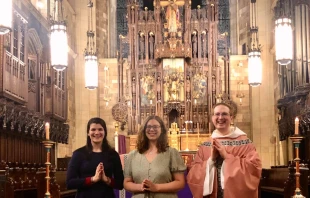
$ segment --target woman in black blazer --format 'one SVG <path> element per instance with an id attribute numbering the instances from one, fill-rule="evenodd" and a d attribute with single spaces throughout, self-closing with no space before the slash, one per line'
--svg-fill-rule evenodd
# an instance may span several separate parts
<path id="1" fill-rule="evenodd" d="M 124 177 L 121 162 L 118 153 L 108 144 L 107 137 L 107 129 L 105 121 L 100 118 L 91 118 L 87 125 L 87 144 L 84 146 L 74 151 L 68 167 L 67 176 L 67 189 L 77 189 L 77 193 L 76 198 L 113 198 L 115 197 L 113 189 L 123 189 L 123 183 Z"/>

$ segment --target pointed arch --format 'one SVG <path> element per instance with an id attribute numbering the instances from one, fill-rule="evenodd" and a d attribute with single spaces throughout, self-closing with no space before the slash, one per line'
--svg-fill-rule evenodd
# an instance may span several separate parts
<path id="1" fill-rule="evenodd" d="M 29 37 L 28 42 L 29 46 L 28 53 L 41 55 L 42 54 L 43 46 L 39 36 L 37 32 L 34 28 L 32 28 L 28 30 L 28 39 Z"/>

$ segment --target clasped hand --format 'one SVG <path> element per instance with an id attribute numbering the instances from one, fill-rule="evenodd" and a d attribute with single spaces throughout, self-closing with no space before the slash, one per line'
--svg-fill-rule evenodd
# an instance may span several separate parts
<path id="1" fill-rule="evenodd" d="M 91 181 L 96 182 L 97 182 L 101 180 L 102 181 L 106 183 L 106 184 L 110 184 L 111 180 L 110 178 L 105 175 L 103 163 L 99 163 L 96 169 L 95 175 L 93 176 L 93 180 Z"/>
<path id="2" fill-rule="evenodd" d="M 211 157 L 211 158 L 214 162 L 219 155 L 224 159 L 226 159 L 227 154 L 225 146 L 222 145 L 218 140 L 214 139 L 213 140 L 212 150 Z"/>
<path id="3" fill-rule="evenodd" d="M 144 179 L 142 183 L 142 191 L 144 191 L 157 192 L 158 190 L 157 185 L 155 184 L 151 181 L 147 179 Z"/>

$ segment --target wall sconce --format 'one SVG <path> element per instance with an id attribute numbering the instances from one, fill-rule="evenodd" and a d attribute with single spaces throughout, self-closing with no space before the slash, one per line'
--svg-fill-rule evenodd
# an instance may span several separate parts
<path id="1" fill-rule="evenodd" d="M 239 103 L 241 107 L 242 104 L 242 100 L 245 96 L 245 94 L 241 93 L 237 93 L 236 97 L 239 98 Z"/>

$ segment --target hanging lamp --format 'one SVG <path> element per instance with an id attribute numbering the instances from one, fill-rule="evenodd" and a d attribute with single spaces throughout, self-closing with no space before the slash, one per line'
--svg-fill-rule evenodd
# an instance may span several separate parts
<path id="1" fill-rule="evenodd" d="M 87 40 L 87 46 L 84 52 L 85 68 L 85 87 L 88 89 L 92 90 L 97 88 L 98 86 L 98 63 L 97 56 L 95 48 L 95 32 L 93 31 L 92 18 L 92 14 L 93 2 L 90 0 L 88 4 L 87 5 L 89 9 L 88 23 Z"/>
<path id="2" fill-rule="evenodd" d="M 250 41 L 250 46 L 248 56 L 248 82 L 250 86 L 255 87 L 261 85 L 262 81 L 262 70 L 261 51 L 261 47 L 258 40 L 258 28 L 256 22 L 256 0 L 251 0 L 251 15 L 252 23 L 250 29 L 251 38 Z"/>
<path id="3" fill-rule="evenodd" d="M 63 12 L 62 1 L 64 0 L 55 0 L 54 3 L 54 16 L 53 20 L 51 20 L 52 25 L 51 26 L 50 46 L 51 48 L 51 65 L 54 69 L 58 71 L 62 71 L 66 69 L 68 65 L 68 47 L 67 32 L 67 28 L 65 20 L 63 18 Z"/>
<path id="4" fill-rule="evenodd" d="M 275 8 L 275 19 L 276 17 L 275 24 L 275 41 L 276 57 L 276 61 L 281 65 L 287 65 L 292 61 L 293 57 L 293 36 L 292 21 L 290 17 L 290 11 L 286 10 L 285 7 L 285 3 L 287 3 L 283 0 L 279 0 L 276 7 Z"/>
<path id="5" fill-rule="evenodd" d="M 3 0 L 5 1 L 1 1 L 0 12 L 0 35 L 2 35 L 6 34 L 10 32 L 12 28 L 12 9 L 13 11 L 12 4 L 12 0 Z"/>

